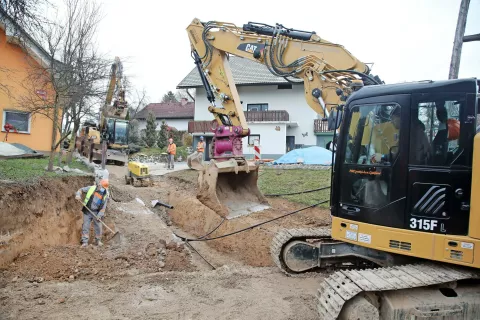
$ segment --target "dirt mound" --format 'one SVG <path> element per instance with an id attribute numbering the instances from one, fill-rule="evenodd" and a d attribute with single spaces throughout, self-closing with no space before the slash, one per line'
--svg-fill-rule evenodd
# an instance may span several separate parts
<path id="1" fill-rule="evenodd" d="M 61 246 L 47 247 L 42 250 L 28 251 L 23 252 L 9 267 L 8 274 L 12 277 L 16 276 L 30 281 L 49 280 L 98 279 L 102 278 L 106 279 L 115 278 L 120 276 L 163 271 L 176 271 L 195 270 L 190 264 L 188 254 L 182 246 L 172 245 L 167 246 L 161 242 L 148 244 L 145 248 L 139 247 L 116 255 L 112 255 L 109 248 L 100 248 L 91 246 L 86 249 L 81 249 L 77 246 Z"/>
<path id="2" fill-rule="evenodd" d="M 42 247 L 46 245 L 69 244 L 78 243 L 82 221 L 82 216 L 80 210 L 81 206 L 75 199 L 75 192 L 80 188 L 93 183 L 93 177 L 65 177 L 59 178 L 44 179 L 32 184 L 22 184 L 18 183 L 2 185 L 2 191 L 0 195 L 0 238 L 0 266 L 7 264 L 13 260 L 21 251 L 33 247 Z"/>
<path id="3" fill-rule="evenodd" d="M 172 192 L 168 200 L 176 208 L 168 211 L 173 223 L 187 233 L 199 237 L 203 236 L 218 227 L 209 237 L 221 236 L 279 216 L 304 207 L 301 205 L 292 203 L 283 199 L 269 199 L 270 209 L 229 220 L 224 220 L 218 214 L 202 204 L 195 197 L 193 193 L 185 190 L 181 193 Z M 331 221 L 329 211 L 324 209 L 312 208 L 248 231 L 224 238 L 205 242 L 211 247 L 230 256 L 233 260 L 239 260 L 251 266 L 274 266 L 273 262 L 270 256 L 270 244 L 275 233 L 282 228 L 289 227 L 317 227 L 329 225 Z"/>

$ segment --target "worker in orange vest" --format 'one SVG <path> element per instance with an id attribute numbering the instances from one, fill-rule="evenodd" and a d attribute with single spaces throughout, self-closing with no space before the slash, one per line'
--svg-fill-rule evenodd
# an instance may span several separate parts
<path id="1" fill-rule="evenodd" d="M 176 145 L 177 144 L 173 143 L 173 138 L 171 138 L 170 137 L 169 142 L 167 149 L 167 155 L 168 153 L 167 160 L 167 169 L 169 169 L 173 170 L 174 168 L 174 159 L 176 152 Z M 171 169 L 170 167 L 171 165 Z"/>
<path id="2" fill-rule="evenodd" d="M 202 136 L 201 135 L 200 140 L 197 144 L 197 154 L 198 152 L 200 156 L 203 161 L 203 155 L 205 147 L 204 137 Z"/>

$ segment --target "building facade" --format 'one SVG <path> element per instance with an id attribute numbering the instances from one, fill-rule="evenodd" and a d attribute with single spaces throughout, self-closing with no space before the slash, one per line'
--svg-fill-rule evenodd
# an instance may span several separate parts
<path id="1" fill-rule="evenodd" d="M 48 55 L 43 48 L 39 45 L 0 8 L 0 121 L 1 125 L 0 136 L 0 141 L 5 141 L 8 126 L 15 128 L 8 133 L 7 142 L 24 144 L 30 148 L 39 151 L 51 151 L 53 123 L 49 117 L 38 113 L 34 115 L 26 111 L 24 104 L 30 102 L 41 103 L 54 97 L 54 91 L 47 81 L 49 76 L 41 76 L 41 82 L 38 76 L 40 70 L 45 70 L 49 60 Z M 33 75 L 35 75 L 35 81 L 33 81 Z"/>
<path id="2" fill-rule="evenodd" d="M 275 159 L 294 149 L 318 145 L 324 147 L 331 139 L 333 134 L 327 131 L 316 112 L 308 106 L 305 100 L 303 83 L 299 81 L 292 83 L 271 74 L 265 66 L 239 57 L 230 56 L 230 65 L 250 131 L 251 135 L 243 139 L 243 151 L 247 158 L 253 158 L 255 139 L 259 144 L 262 159 Z M 183 89 L 192 88 L 196 89 L 194 120 L 189 123 L 188 131 L 194 135 L 194 146 L 202 134 L 206 139 L 208 149 L 213 134 L 211 131 L 213 116 L 208 110 L 209 102 L 199 76 L 197 69 L 193 69 L 176 88 Z M 205 159 L 208 160 L 208 152 Z"/>

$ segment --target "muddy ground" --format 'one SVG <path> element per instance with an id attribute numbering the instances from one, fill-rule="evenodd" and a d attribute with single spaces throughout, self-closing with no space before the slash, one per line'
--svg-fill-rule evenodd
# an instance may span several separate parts
<path id="1" fill-rule="evenodd" d="M 276 231 L 283 227 L 310 227 L 327 225 L 330 221 L 329 213 L 322 209 L 311 209 L 233 236 L 208 242 L 192 242 L 188 246 L 173 234 L 194 238 L 202 236 L 217 227 L 211 237 L 241 229 L 302 207 L 282 199 L 269 199 L 272 209 L 226 221 L 196 200 L 196 172 L 186 171 L 156 178 L 154 187 L 136 187 L 124 185 L 123 168 L 109 167 L 112 188 L 112 198 L 107 211 L 107 224 L 121 232 L 121 242 L 106 242 L 104 247 L 91 246 L 85 250 L 79 247 L 81 219 L 80 205 L 74 201 L 73 191 L 90 182 L 83 178 L 70 178 L 55 189 L 59 181 L 44 181 L 41 186 L 31 186 L 20 188 L 9 186 L 8 196 L 0 198 L 1 203 L 27 203 L 30 198 L 36 204 L 23 210 L 19 204 L 11 207 L 15 220 L 3 211 L 0 215 L 0 231 L 4 235 L 0 255 L 0 319 L 254 319 L 318 319 L 315 307 L 315 294 L 323 274 L 308 273 L 301 276 L 287 277 L 274 266 L 269 254 L 270 241 Z M 175 209 L 151 208 L 151 201 L 156 199 L 171 204 Z M 107 241 L 112 235 L 104 229 L 104 237 Z"/>

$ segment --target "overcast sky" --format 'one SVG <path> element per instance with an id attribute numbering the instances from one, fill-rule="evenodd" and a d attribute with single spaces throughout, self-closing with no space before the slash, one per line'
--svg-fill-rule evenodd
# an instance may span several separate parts
<path id="1" fill-rule="evenodd" d="M 458 15 L 460 0 L 356 0 L 251 1 L 237 1 L 213 0 L 207 1 L 179 0 L 175 1 L 131 0 L 98 0 L 102 5 L 105 17 L 101 22 L 98 38 L 101 50 L 123 59 L 125 72 L 137 89 L 146 88 L 151 102 L 157 102 L 167 90 L 175 90 L 177 85 L 195 65 L 190 56 L 190 48 L 186 28 L 195 17 L 203 21 L 213 20 L 231 22 L 239 26 L 250 21 L 271 24 L 280 23 L 288 27 L 316 32 L 322 38 L 342 45 L 361 61 L 374 64 L 372 73 L 377 74 L 387 83 L 432 79 L 447 79 L 454 36 Z M 480 41 L 464 43 L 459 77 L 480 77 Z M 480 33 L 480 0 L 471 0 L 465 34 Z"/>

